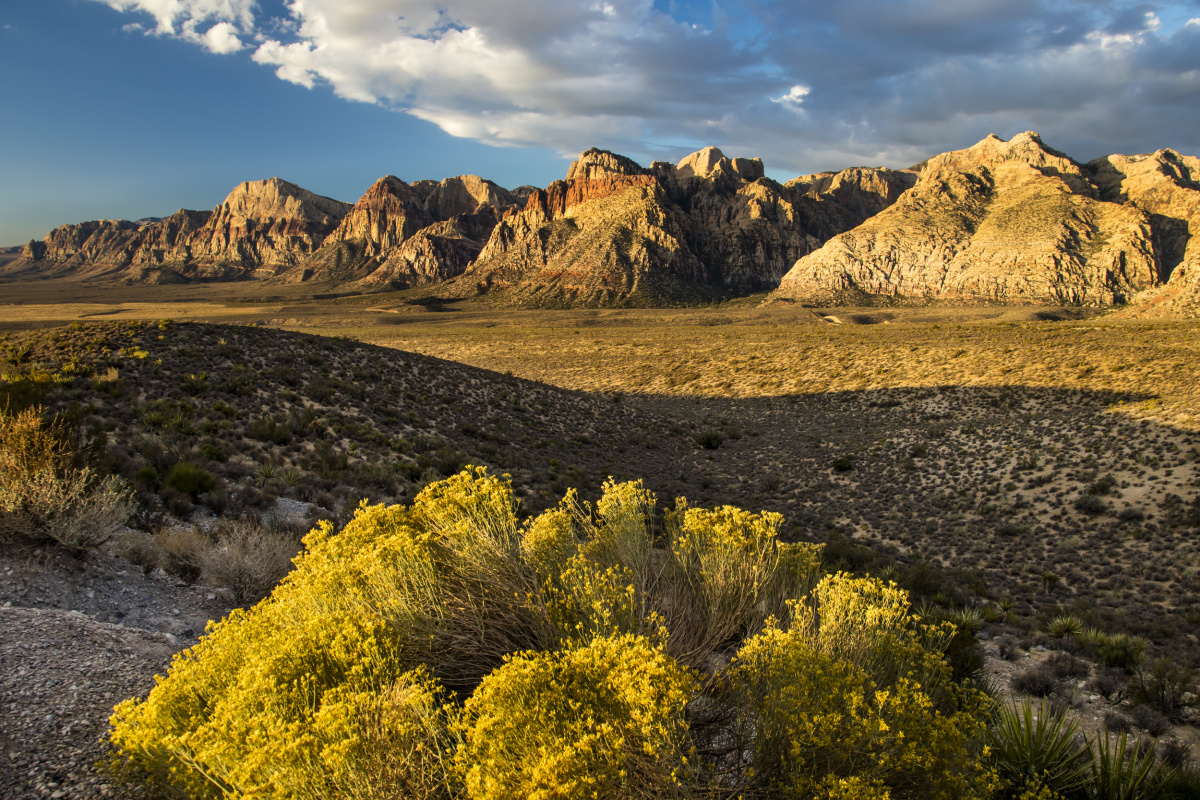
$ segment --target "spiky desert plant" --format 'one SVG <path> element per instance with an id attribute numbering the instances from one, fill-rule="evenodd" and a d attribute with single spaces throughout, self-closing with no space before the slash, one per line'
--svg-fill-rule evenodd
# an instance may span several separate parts
<path id="1" fill-rule="evenodd" d="M 1047 701 L 1040 702 L 1035 708 L 1029 701 L 1018 704 L 1006 704 L 999 707 L 988 735 L 989 761 L 995 768 L 1007 791 L 1016 796 L 1031 789 L 1036 793 L 1041 786 L 1061 796 L 1072 796 L 1082 791 L 1089 780 L 1089 753 L 1086 741 L 1079 734 L 1078 723 L 1067 720 L 1065 712 L 1055 712 Z"/>
<path id="2" fill-rule="evenodd" d="M 1172 778 L 1174 771 L 1157 760 L 1153 747 L 1139 753 L 1136 745 L 1129 743 L 1127 733 L 1123 731 L 1118 735 L 1100 734 L 1092 745 L 1091 780 L 1088 789 L 1089 800 L 1151 800 L 1160 796 L 1167 782 Z"/>
<path id="3" fill-rule="evenodd" d="M 1047 625 L 1047 632 L 1052 636 L 1056 638 L 1062 638 L 1069 635 L 1073 636 L 1082 630 L 1084 626 L 1082 621 L 1078 617 L 1068 614 L 1054 617 Z"/>

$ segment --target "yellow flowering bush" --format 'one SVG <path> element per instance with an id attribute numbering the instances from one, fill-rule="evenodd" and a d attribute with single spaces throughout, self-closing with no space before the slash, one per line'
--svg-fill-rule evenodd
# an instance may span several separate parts
<path id="1" fill-rule="evenodd" d="M 728 700 L 738 718 L 734 726 L 735 750 L 754 753 L 741 778 L 746 789 L 799 797 L 890 797 L 951 799 L 985 797 L 992 791 L 995 776 L 976 762 L 985 728 L 983 720 L 988 701 L 981 693 L 959 687 L 949 692 L 950 670 L 909 612 L 905 592 L 875 579 L 857 579 L 841 574 L 824 578 L 807 601 L 794 603 L 792 622 L 786 628 L 773 624 L 743 644 L 725 678 Z"/>
<path id="2" fill-rule="evenodd" d="M 179 655 L 146 699 L 124 701 L 113 714 L 111 738 L 123 767 L 168 792 L 196 798 L 441 798 L 696 797 L 714 794 L 857 798 L 982 796 L 988 773 L 978 767 L 978 697 L 952 683 L 940 652 L 952 628 L 927 626 L 910 614 L 907 595 L 893 586 L 837 575 L 819 581 L 819 547 L 778 542 L 779 515 L 689 508 L 682 502 L 655 528 L 655 497 L 639 483 L 608 483 L 594 507 L 569 493 L 557 507 L 522 523 L 508 480 L 475 468 L 425 488 L 409 507 L 363 506 L 340 532 L 326 522 L 309 533 L 292 573 L 262 602 L 211 626 L 199 644 Z"/>
<path id="3" fill-rule="evenodd" d="M 458 754 L 468 797 L 477 800 L 544 800 L 641 796 L 668 798 L 680 795 L 685 786 L 687 734 L 685 710 L 695 688 L 692 675 L 644 637 L 624 634 L 594 639 L 588 645 L 563 651 L 517 654 L 486 678 L 465 705 L 461 723 L 464 743 Z"/>

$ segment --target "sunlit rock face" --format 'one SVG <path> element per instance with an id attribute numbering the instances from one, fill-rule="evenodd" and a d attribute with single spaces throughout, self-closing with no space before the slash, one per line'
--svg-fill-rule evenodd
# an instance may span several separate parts
<path id="1" fill-rule="evenodd" d="M 1006 142 L 992 135 L 968 149 L 941 154 L 922 165 L 915 185 L 891 205 L 797 261 L 773 296 L 812 303 L 953 301 L 1019 303 L 1046 302 L 1093 305 L 1123 304 L 1160 282 L 1151 218 L 1132 203 L 1110 201 L 1092 180 L 1093 170 L 1044 145 L 1036 133 L 1026 132 Z"/>

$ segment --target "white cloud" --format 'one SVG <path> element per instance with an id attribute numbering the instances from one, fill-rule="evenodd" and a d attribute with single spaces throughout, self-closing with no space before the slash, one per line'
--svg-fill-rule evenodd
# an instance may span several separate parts
<path id="1" fill-rule="evenodd" d="M 245 31 L 254 27 L 254 10 L 257 0 L 98 0 L 121 12 L 138 11 L 152 15 L 156 22 L 156 33 L 164 35 L 175 35 L 180 33 L 189 22 L 193 28 L 209 21 L 234 23 Z"/>
<path id="2" fill-rule="evenodd" d="M 237 34 L 236 29 L 230 22 L 219 22 L 211 27 L 204 33 L 197 36 L 198 42 L 212 52 L 218 54 L 225 54 L 239 51 L 244 47 Z"/>
<path id="3" fill-rule="evenodd" d="M 772 98 L 772 101 L 786 105 L 796 107 L 803 103 L 804 98 L 811 92 L 811 88 L 803 85 L 795 85 L 785 94 L 776 98 Z"/>
<path id="4" fill-rule="evenodd" d="M 189 40 L 215 53 L 232 53 L 253 42 L 253 61 L 273 68 L 280 79 L 313 89 L 327 87 L 342 98 L 394 108 L 438 125 L 450 134 L 498 145 L 542 145 L 570 154 L 593 144 L 630 153 L 671 157 L 712 142 L 735 154 L 762 155 L 770 168 L 803 171 L 857 163 L 904 165 L 996 132 L 1004 136 L 1032 127 L 1063 150 L 1090 143 L 1115 149 L 1200 143 L 1200 18 L 1166 36 L 1159 18 L 1183 19 L 1179 5 L 1134 6 L 1114 0 L 881 0 L 764 0 L 712 10 L 712 18 L 676 18 L 649 0 L 395 0 L 289 0 L 285 18 L 265 18 L 255 0 L 99 0 L 119 10 L 151 15 L 155 34 Z"/>

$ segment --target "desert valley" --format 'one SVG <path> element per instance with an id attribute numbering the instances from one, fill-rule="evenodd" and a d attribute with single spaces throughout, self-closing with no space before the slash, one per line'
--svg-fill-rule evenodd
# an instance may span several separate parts
<path id="1" fill-rule="evenodd" d="M 905 170 L 859 167 L 774 182 L 758 158 L 728 157 L 715 147 L 647 167 L 606 150 L 585 150 L 560 182 L 507 189 L 475 175 L 406 182 L 388 174 L 348 204 L 275 178 L 240 183 L 214 210 L 68 224 L 0 255 L 0 354 L 3 358 L 0 525 L 1 699 L 9 722 L 0 733 L 1 797 L 320 796 L 518 797 L 529 788 L 490 763 L 522 753 L 514 708 L 539 707 L 495 675 L 527 666 L 530 681 L 593 681 L 595 663 L 537 661 L 563 652 L 621 665 L 629 649 L 663 690 L 645 724 L 624 729 L 586 780 L 562 764 L 544 767 L 560 787 L 608 779 L 635 797 L 924 797 L 923 780 L 947 797 L 1194 797 L 1198 795 L 1200 613 L 1200 159 L 1170 150 L 1077 162 L 1029 132 L 934 156 Z M 769 683 L 825 658 L 821 680 L 875 697 L 860 707 L 807 694 L 772 730 Z M 876 759 L 868 770 L 795 719 L 853 718 L 837 733 Z M 857 613 L 896 620 L 877 637 L 821 627 Z M 1023 774 L 1004 748 L 1052 743 L 1045 767 Z M 810 655 L 777 662 L 806 622 L 813 632 Z M 937 746 L 902 756 L 888 724 Z M 1019 700 L 1031 700 L 1026 736 L 1004 734 L 1002 718 L 1021 726 Z M 812 741 L 792 762 L 779 742 Z M 454 601 L 414 599 L 433 585 Z"/>

